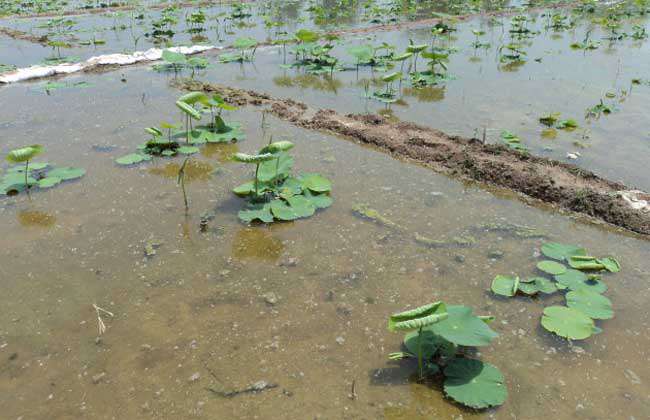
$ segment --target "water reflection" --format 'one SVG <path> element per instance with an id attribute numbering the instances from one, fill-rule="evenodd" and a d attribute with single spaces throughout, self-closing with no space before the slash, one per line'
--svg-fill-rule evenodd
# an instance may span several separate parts
<path id="1" fill-rule="evenodd" d="M 190 158 L 185 167 L 185 182 L 191 182 L 195 180 L 205 181 L 209 179 L 215 168 L 210 163 L 203 161 Z M 178 177 L 182 162 L 170 162 L 162 166 L 153 167 L 148 170 L 150 174 L 161 176 L 165 178 L 175 179 Z"/>
<path id="2" fill-rule="evenodd" d="M 232 251 L 233 256 L 240 259 L 252 259 L 266 261 L 275 261 L 280 257 L 284 249 L 284 245 L 281 240 L 273 236 L 270 228 L 264 227 L 246 227 L 237 232 L 233 240 Z"/>
<path id="3" fill-rule="evenodd" d="M 274 84 L 281 87 L 298 87 L 302 89 L 313 89 L 318 91 L 322 91 L 336 93 L 343 85 L 342 81 L 329 75 L 324 75 L 320 76 L 311 74 L 301 74 L 293 77 L 285 74 L 285 75 L 275 77 L 273 80 Z"/>
<path id="4" fill-rule="evenodd" d="M 445 92 L 446 86 L 438 87 L 429 86 L 427 87 L 419 88 L 415 88 L 405 87 L 403 90 L 403 94 L 407 96 L 415 97 L 419 102 L 435 102 L 442 101 L 445 97 Z"/>
<path id="5" fill-rule="evenodd" d="M 224 163 L 230 161 L 231 156 L 239 151 L 239 146 L 235 143 L 210 143 L 205 145 L 201 150 L 201 155 L 208 158 L 216 158 L 219 163 Z"/>
<path id="6" fill-rule="evenodd" d="M 36 210 L 22 210 L 17 214 L 17 218 L 19 222 L 22 226 L 29 227 L 50 227 L 54 225 L 56 221 L 56 217 L 48 213 Z"/>

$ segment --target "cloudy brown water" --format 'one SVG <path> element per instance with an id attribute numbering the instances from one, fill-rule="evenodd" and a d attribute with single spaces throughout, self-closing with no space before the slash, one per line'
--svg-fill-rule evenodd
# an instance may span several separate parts
<path id="1" fill-rule="evenodd" d="M 190 210 L 186 216 L 174 173 L 181 159 L 160 159 L 136 167 L 118 167 L 112 160 L 133 150 L 145 139 L 144 127 L 180 118 L 173 102 L 179 93 L 144 68 L 125 69 L 126 83 L 120 82 L 120 72 L 65 79 L 92 83 L 90 88 L 54 91 L 50 97 L 26 83 L 1 89 L 3 109 L 1 125 L 5 151 L 23 144 L 42 143 L 46 151 L 37 161 L 87 168 L 87 176 L 52 189 L 0 200 L 1 293 L 0 344 L 0 414 L 6 419 L 135 418 L 349 419 L 514 418 L 643 419 L 650 413 L 648 310 L 650 270 L 648 242 L 546 210 L 526 206 L 507 193 L 467 185 L 339 138 L 296 128 L 271 118 L 265 134 L 294 141 L 295 171 L 320 172 L 332 180 L 334 205 L 309 219 L 269 226 L 245 226 L 235 216 L 244 203 L 229 191 L 252 176 L 250 167 L 229 162 L 227 156 L 236 151 L 253 152 L 262 146 L 261 113 L 248 108 L 227 115 L 243 123 L 248 139 L 236 145 L 211 146 L 195 157 L 187 182 Z M 479 412 L 466 410 L 445 399 L 438 383 L 420 385 L 413 380 L 414 364 L 388 362 L 388 353 L 400 350 L 401 335 L 386 331 L 390 313 L 436 300 L 472 306 L 478 314 L 495 315 L 494 330 L 501 334 L 490 346 L 481 349 L 480 358 L 502 369 L 510 396 L 501 408 Z M 604 333 L 570 345 L 543 330 L 538 323 L 544 306 L 563 302 L 563 297 L 498 299 L 489 292 L 490 280 L 497 274 L 533 275 L 541 239 L 522 239 L 504 232 L 486 232 L 484 223 L 523 224 L 543 231 L 551 240 L 580 244 L 596 255 L 616 255 L 624 270 L 605 278 L 616 318 L 600 323 Z M 438 239 L 470 232 L 477 240 L 475 247 L 431 249 L 412 241 L 415 233 Z M 352 206 L 364 202 L 405 228 L 398 233 L 352 214 Z M 276 387 L 226 398 L 218 393 L 244 389 L 261 380 Z M 199 218 L 207 210 L 217 214 L 206 233 L 199 232 Z M 101 314 L 108 330 L 99 338 L 95 304 L 115 315 Z M 148 259 L 144 254 L 146 244 L 157 244 L 156 254 Z M 357 398 L 349 399 L 353 382 Z"/>

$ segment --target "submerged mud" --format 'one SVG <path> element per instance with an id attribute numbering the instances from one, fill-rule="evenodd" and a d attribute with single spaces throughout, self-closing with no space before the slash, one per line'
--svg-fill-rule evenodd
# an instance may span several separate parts
<path id="1" fill-rule="evenodd" d="M 314 110 L 303 103 L 288 99 L 278 99 L 265 94 L 191 80 L 173 82 L 181 89 L 220 93 L 228 102 L 241 106 L 249 105 L 264 106 L 273 114 L 300 127 L 325 131 L 350 138 L 361 143 L 372 145 L 395 156 L 411 159 L 439 172 L 462 179 L 505 188 L 563 209 L 585 215 L 596 221 L 603 222 L 645 235 L 650 235 L 650 213 L 632 208 L 622 197 L 622 192 L 633 189 L 623 184 L 604 179 L 595 174 L 574 165 L 511 150 L 504 145 L 486 144 L 479 139 L 448 135 L 440 131 L 406 122 L 396 122 L 377 115 L 340 114 L 333 110 Z"/>

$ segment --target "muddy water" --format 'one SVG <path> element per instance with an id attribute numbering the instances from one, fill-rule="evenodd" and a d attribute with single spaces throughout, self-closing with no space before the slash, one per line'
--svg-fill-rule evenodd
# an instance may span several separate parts
<path id="1" fill-rule="evenodd" d="M 491 25 L 485 19 L 476 19 L 457 25 L 458 31 L 449 45 L 460 49 L 451 58 L 448 68 L 454 79 L 440 86 L 418 90 L 410 89 L 405 82 L 400 102 L 391 106 L 391 113 L 396 117 L 441 129 L 452 134 L 482 137 L 485 128 L 487 141 L 498 142 L 502 130 L 508 130 L 518 135 L 532 153 L 568 161 L 567 153 L 580 153 L 580 158 L 572 162 L 606 177 L 645 189 L 650 189 L 650 177 L 645 167 L 646 157 L 650 151 L 645 105 L 650 99 L 650 88 L 645 85 L 632 85 L 632 79 L 645 77 L 650 69 L 645 58 L 650 47 L 647 41 L 624 40 L 611 45 L 605 40 L 600 48 L 586 53 L 570 49 L 570 43 L 583 40 L 586 32 L 591 30 L 591 38 L 598 41 L 605 34 L 583 22 L 573 30 L 557 33 L 543 30 L 547 18 L 537 14 L 537 21 L 528 27 L 542 32 L 529 40 L 531 45 L 527 47 L 528 61 L 520 67 L 506 68 L 498 62 L 497 48 L 508 41 L 509 18 L 502 19 L 504 27 Z M 244 66 L 221 66 L 207 72 L 206 79 L 272 93 L 277 96 L 297 98 L 315 107 L 331 108 L 343 112 L 382 111 L 386 106 L 375 101 L 366 101 L 363 81 L 383 75 L 363 68 L 358 75 L 353 71 L 335 73 L 333 77 L 306 75 L 298 71 L 279 68 L 284 60 L 283 53 L 275 50 L 258 51 L 255 63 Z M 423 28 L 350 37 L 333 51 L 345 64 L 354 61 L 344 52 L 350 43 L 369 43 L 377 45 L 384 41 L 397 46 L 398 53 L 405 49 L 409 39 L 426 43 L 431 41 L 429 28 Z M 576 130 L 548 130 L 538 122 L 539 118 L 552 112 L 559 112 L 562 119 L 575 119 L 581 127 Z M 595 119 L 585 119 L 586 110 L 598 104 L 601 99 L 614 107 L 614 113 Z M 485 52 L 474 52 L 472 29 L 481 29 L 487 33 L 481 40 L 493 46 Z M 370 93 L 383 88 L 380 82 L 370 86 Z M 635 21 L 631 22 L 647 26 L 647 22 Z M 631 32 L 629 24 L 624 29 Z M 615 98 L 606 98 L 611 93 Z"/>
<path id="2" fill-rule="evenodd" d="M 252 176 L 249 168 L 226 161 L 235 150 L 254 151 L 264 143 L 259 112 L 244 109 L 230 115 L 245 125 L 248 139 L 240 144 L 205 148 L 188 171 L 189 215 L 184 214 L 181 193 L 173 178 L 181 160 L 161 160 L 134 168 L 118 168 L 112 161 L 143 141 L 143 127 L 179 117 L 173 103 L 178 93 L 144 69 L 126 69 L 126 84 L 115 73 L 84 77 L 93 87 L 82 90 L 59 90 L 48 96 L 22 84 L 3 89 L 2 130 L 7 149 L 26 143 L 42 142 L 47 151 L 40 161 L 88 168 L 86 177 L 43 192 L 0 200 L 1 294 L 0 343 L 0 410 L 7 419 L 122 418 L 363 418 L 367 419 L 494 418 L 645 418 L 650 408 L 648 310 L 650 270 L 648 243 L 523 205 L 502 192 L 494 194 L 342 140 L 296 128 L 271 119 L 264 134 L 295 141 L 296 171 L 319 171 L 333 180 L 335 205 L 309 219 L 267 227 L 242 225 L 235 216 L 242 203 L 229 190 Z M 510 396 L 499 410 L 477 413 L 464 410 L 444 400 L 438 386 L 413 383 L 414 365 L 388 363 L 387 353 L 399 350 L 401 337 L 386 330 L 387 316 L 394 311 L 439 299 L 473 306 L 478 313 L 495 315 L 499 338 L 480 355 L 504 371 Z M 543 331 L 538 324 L 543 307 L 563 298 L 498 300 L 486 291 L 495 274 L 532 275 L 540 239 L 519 239 L 506 233 L 487 233 L 479 226 L 488 222 L 520 223 L 542 230 L 553 240 L 579 243 L 597 254 L 616 254 L 625 270 L 606 279 L 617 317 L 602 324 L 604 332 L 572 348 Z M 469 232 L 478 240 L 471 248 L 428 249 L 413 242 L 414 232 L 438 239 Z M 405 228 L 397 233 L 352 215 L 351 207 L 365 202 Z M 259 393 L 225 398 L 216 393 L 242 389 L 260 380 L 278 386 Z M 199 233 L 199 216 L 208 209 L 217 213 L 208 233 Z M 99 339 L 94 303 L 115 316 L 102 315 L 108 329 Z M 146 243 L 158 245 L 155 257 L 144 257 Z M 354 381 L 357 400 L 347 398 Z M 489 258 L 492 251 L 503 251 L 502 259 Z"/>

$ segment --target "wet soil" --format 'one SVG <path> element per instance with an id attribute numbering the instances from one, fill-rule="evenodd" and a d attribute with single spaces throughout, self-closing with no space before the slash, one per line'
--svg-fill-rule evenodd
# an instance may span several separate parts
<path id="1" fill-rule="evenodd" d="M 280 118 L 301 127 L 325 131 L 350 138 L 361 143 L 372 145 L 395 156 L 413 160 L 439 172 L 462 179 L 505 188 L 563 209 L 585 215 L 597 222 L 603 222 L 620 227 L 639 234 L 650 235 L 650 214 L 630 208 L 618 192 L 633 189 L 621 183 L 604 179 L 593 173 L 571 164 L 518 152 L 501 145 L 485 144 L 479 139 L 448 135 L 440 131 L 406 122 L 393 121 L 378 115 L 340 114 L 333 110 L 317 110 L 309 108 L 306 104 L 289 99 L 278 99 L 265 94 L 191 80 L 175 81 L 177 87 L 187 90 L 199 90 L 209 92 L 218 92 L 231 103 L 241 106 L 250 105 L 267 107 L 268 111 Z"/>

